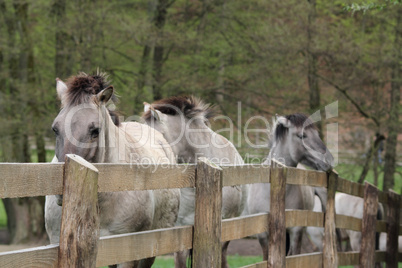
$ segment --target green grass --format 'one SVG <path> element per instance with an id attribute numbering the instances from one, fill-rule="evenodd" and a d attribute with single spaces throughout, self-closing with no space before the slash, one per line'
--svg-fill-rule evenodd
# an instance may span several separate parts
<path id="1" fill-rule="evenodd" d="M 340 164 L 334 168 L 338 172 L 339 176 L 345 179 L 353 181 L 357 181 L 363 168 L 361 166 L 349 164 Z M 394 175 L 395 181 L 394 189 L 397 193 L 401 193 L 402 185 L 402 168 L 401 166 L 397 166 L 395 176 Z M 378 168 L 379 172 L 378 185 L 377 187 L 381 190 L 382 190 L 383 180 L 383 165 Z M 369 183 L 374 183 L 374 173 L 372 169 L 370 169 L 366 177 L 366 181 L 371 182 Z"/>
<path id="2" fill-rule="evenodd" d="M 233 256 L 228 256 L 228 263 L 231 268 L 235 268 L 244 266 L 262 261 L 262 256 L 243 256 L 235 255 Z M 164 256 L 160 257 L 157 257 L 155 262 L 153 266 L 151 267 L 156 268 L 170 268 L 174 267 L 174 261 L 173 256 Z"/>
<path id="3" fill-rule="evenodd" d="M 4 228 L 7 227 L 7 217 L 4 206 L 2 200 L 0 203 L 0 228 Z"/>
<path id="4" fill-rule="evenodd" d="M 55 151 L 53 150 L 48 150 L 47 148 L 46 153 L 46 162 L 51 162 L 55 154 Z M 31 152 L 31 162 L 34 163 L 38 162 L 37 151 L 36 149 L 32 149 Z"/>

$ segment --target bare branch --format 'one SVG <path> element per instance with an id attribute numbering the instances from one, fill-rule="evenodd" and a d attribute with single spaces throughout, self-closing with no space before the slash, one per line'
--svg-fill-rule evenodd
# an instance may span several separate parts
<path id="1" fill-rule="evenodd" d="M 341 87 L 337 84 L 318 74 L 316 74 L 316 76 L 335 88 L 336 89 L 346 97 L 353 105 L 363 117 L 370 119 L 379 127 L 380 125 L 378 118 L 377 118 L 363 110 L 363 108 L 351 97 L 346 89 Z"/>

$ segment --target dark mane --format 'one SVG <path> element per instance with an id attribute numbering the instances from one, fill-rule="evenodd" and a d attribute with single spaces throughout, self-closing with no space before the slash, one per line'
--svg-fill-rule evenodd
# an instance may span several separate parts
<path id="1" fill-rule="evenodd" d="M 104 89 L 111 85 L 108 79 L 108 75 L 105 73 L 97 71 L 96 74 L 91 75 L 81 72 L 76 76 L 73 76 L 68 79 L 66 84 L 68 88 L 66 94 L 66 104 L 69 106 L 74 106 L 85 103 L 89 102 L 93 96 L 97 94 Z M 115 125 L 118 126 L 120 125 L 119 119 L 118 112 L 112 111 L 109 110 L 109 113 Z M 112 100 L 113 102 L 117 102 L 117 97 L 113 93 Z"/>
<path id="2" fill-rule="evenodd" d="M 303 125 L 305 125 L 305 129 L 316 129 L 316 127 L 312 121 L 305 115 L 300 113 L 290 114 L 284 117 L 289 120 L 294 126 L 298 128 L 303 127 Z M 288 128 L 287 128 L 281 124 L 277 124 L 274 133 L 275 140 L 283 139 L 286 135 L 288 131 Z"/>
<path id="3" fill-rule="evenodd" d="M 172 115 L 177 115 L 182 112 L 184 116 L 188 118 L 193 118 L 198 116 L 202 116 L 206 119 L 212 118 L 216 113 L 214 107 L 209 104 L 205 104 L 202 100 L 193 96 L 175 96 L 159 100 L 151 104 L 154 109 L 156 109 L 165 114 Z M 151 118 L 151 111 L 149 110 L 144 113 L 142 117 L 146 120 Z"/>

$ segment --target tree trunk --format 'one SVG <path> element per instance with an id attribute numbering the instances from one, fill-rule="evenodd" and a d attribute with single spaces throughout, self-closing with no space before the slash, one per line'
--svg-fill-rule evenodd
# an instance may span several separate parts
<path id="1" fill-rule="evenodd" d="M 399 126 L 400 94 L 402 82 L 401 72 L 402 73 L 402 35 L 402 8 L 399 4 L 397 14 L 397 23 L 395 29 L 395 35 L 394 48 L 395 54 L 392 68 L 391 97 L 390 101 L 391 103 L 388 122 L 388 137 L 386 141 L 385 155 L 384 160 L 385 160 L 383 186 L 383 191 L 394 188 L 394 175 L 396 167 L 396 156 L 397 138 L 399 131 Z"/>
<path id="2" fill-rule="evenodd" d="M 45 238 L 46 236 L 44 230 L 44 197 L 40 197 L 34 198 L 3 199 L 4 206 L 7 214 L 8 219 L 7 223 L 10 237 L 10 244 L 18 244 L 35 241 L 36 242 Z"/>
<path id="3" fill-rule="evenodd" d="M 37 150 L 37 154 L 38 162 L 46 162 L 46 153 L 44 136 L 42 132 L 38 130 L 35 135 L 36 146 Z"/>
<path id="4" fill-rule="evenodd" d="M 313 47 L 314 46 L 313 39 L 314 32 L 313 27 L 316 22 L 316 0 L 308 0 L 310 6 L 310 10 L 308 15 L 307 38 L 307 53 L 308 73 L 309 95 L 309 104 L 310 112 L 313 113 L 320 109 L 320 90 L 318 82 L 317 71 L 317 63 L 318 59 Z M 318 128 L 321 139 L 323 139 L 322 126 L 322 121 L 317 121 L 316 124 L 317 128 Z"/>
<path id="5" fill-rule="evenodd" d="M 32 90 L 35 83 L 35 78 L 33 46 L 34 45 L 30 38 L 29 21 L 29 14 L 28 16 L 29 4 L 25 1 L 13 1 L 14 13 L 10 10 L 7 10 L 7 6 L 1 2 L 0 6 L 1 10 L 6 15 L 9 45 L 9 50 L 18 52 L 10 53 L 9 60 L 9 67 L 10 79 L 9 86 L 10 98 L 13 102 L 10 105 L 11 111 L 19 111 L 18 115 L 11 114 L 14 118 L 14 129 L 11 140 L 13 153 L 11 161 L 18 162 L 30 162 L 30 149 L 28 137 L 28 133 L 31 133 L 29 127 L 32 118 L 28 119 L 27 116 L 31 117 L 32 111 L 28 109 L 37 105 Z M 34 240 L 39 240 L 45 238 L 44 217 L 44 197 L 33 198 L 3 199 L 8 219 L 8 227 L 11 243 L 22 243 Z M 21 98 L 21 93 L 24 88 L 28 88 L 24 93 L 32 104 L 27 104 L 26 100 Z"/>
<path id="6" fill-rule="evenodd" d="M 72 64 L 69 64 L 69 60 L 73 55 L 73 53 L 69 53 L 68 41 L 71 37 L 64 31 L 65 27 L 66 15 L 65 17 L 66 9 L 66 0 L 55 0 L 53 7 L 53 14 L 55 18 L 56 22 L 56 28 L 55 39 L 56 43 L 55 68 L 55 77 L 58 77 L 64 79 L 71 75 L 72 70 L 71 69 Z"/>
<path id="7" fill-rule="evenodd" d="M 218 78 L 217 85 L 218 89 L 216 95 L 216 100 L 220 103 L 224 102 L 225 86 L 225 81 L 224 77 L 225 73 L 225 49 L 221 49 L 219 53 L 219 61 Z M 226 32 L 225 11 L 225 2 L 224 0 L 222 1 L 221 12 L 220 24 L 221 30 L 222 32 Z"/>
<path id="8" fill-rule="evenodd" d="M 370 165 L 373 159 L 373 156 L 377 154 L 382 142 L 386 138 L 382 135 L 376 135 L 376 138 L 372 145 L 367 153 L 366 161 L 365 162 L 362 172 L 359 178 L 358 183 L 363 183 L 365 178 L 367 175 L 370 168 Z"/>
<path id="9" fill-rule="evenodd" d="M 163 98 L 162 89 L 162 71 L 163 65 L 165 60 L 163 39 L 164 39 L 163 33 L 163 29 L 166 22 L 167 8 L 174 2 L 170 2 L 167 0 L 159 0 L 155 10 L 154 23 L 157 33 L 157 38 L 155 43 L 153 59 L 153 99 L 156 100 Z"/>

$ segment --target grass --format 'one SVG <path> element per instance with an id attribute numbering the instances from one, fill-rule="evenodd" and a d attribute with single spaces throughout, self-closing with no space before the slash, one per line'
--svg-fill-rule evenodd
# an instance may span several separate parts
<path id="1" fill-rule="evenodd" d="M 342 163 L 335 167 L 335 169 L 342 178 L 353 181 L 357 181 L 363 168 L 360 166 L 353 164 L 344 164 Z M 394 189 L 397 193 L 401 194 L 402 186 L 402 168 L 401 166 L 397 166 L 395 176 L 395 182 Z M 378 185 L 377 187 L 381 190 L 382 190 L 383 182 L 383 165 L 378 167 L 379 172 Z M 373 185 L 374 181 L 374 173 L 372 169 L 370 169 L 366 177 L 366 181 L 372 183 Z"/>
<path id="2" fill-rule="evenodd" d="M 0 206 L 0 228 L 6 228 L 7 226 L 7 217 L 4 206 L 2 201 L 1 199 Z"/>
<path id="3" fill-rule="evenodd" d="M 262 261 L 262 256 L 244 256 L 234 255 L 232 256 L 228 256 L 228 263 L 231 268 L 235 268 L 244 266 Z M 170 268 L 174 267 L 174 261 L 173 256 L 164 256 L 160 257 L 157 257 L 155 262 L 153 266 L 151 267 L 156 268 Z"/>

